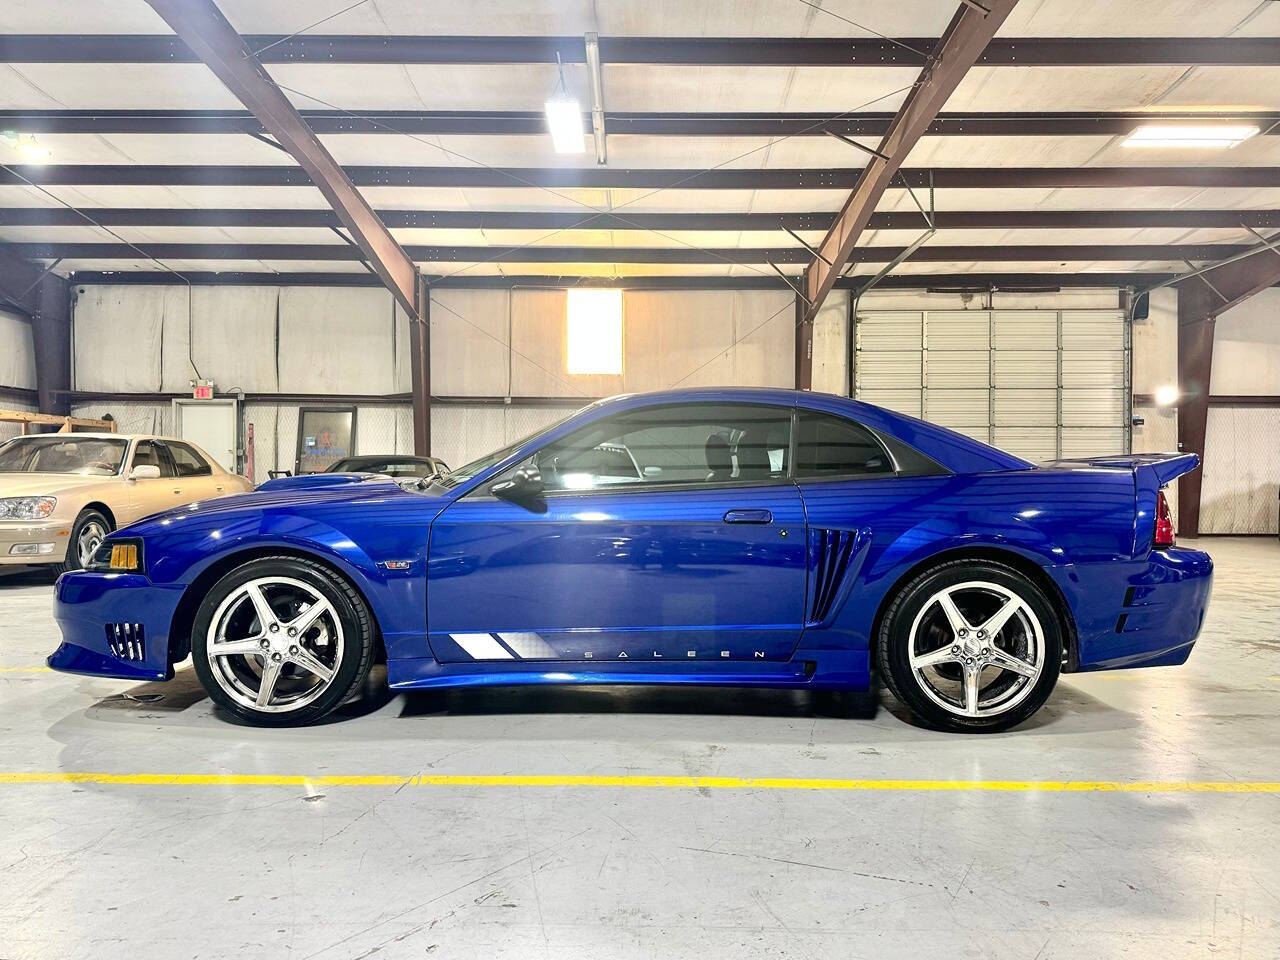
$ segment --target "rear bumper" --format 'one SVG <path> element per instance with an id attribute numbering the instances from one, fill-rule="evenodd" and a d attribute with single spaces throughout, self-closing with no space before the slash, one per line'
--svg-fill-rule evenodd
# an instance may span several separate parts
<path id="1" fill-rule="evenodd" d="M 183 590 L 182 584 L 158 587 L 139 574 L 81 572 L 63 574 L 55 586 L 54 616 L 62 632 L 63 642 L 46 662 L 52 669 L 64 672 L 136 680 L 167 680 L 174 676 L 169 657 L 169 629 Z"/>
<path id="2" fill-rule="evenodd" d="M 1213 567 L 1211 558 L 1201 551 L 1175 547 L 1151 552 L 1148 558 L 1121 566 L 1118 577 L 1115 564 L 1079 565 L 1065 569 L 1059 580 L 1076 616 L 1079 671 L 1183 664 L 1187 660 L 1202 627 L 1210 599 Z"/>

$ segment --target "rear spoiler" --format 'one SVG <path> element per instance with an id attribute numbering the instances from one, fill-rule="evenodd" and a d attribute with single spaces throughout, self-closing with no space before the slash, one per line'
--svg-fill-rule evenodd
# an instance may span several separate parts
<path id="1" fill-rule="evenodd" d="M 1138 454 L 1054 461 L 1054 464 L 1072 464 L 1111 468 L 1129 469 L 1133 472 L 1135 487 L 1135 526 L 1134 555 L 1144 555 L 1152 546 L 1154 540 L 1158 491 L 1174 479 L 1195 469 L 1201 460 L 1195 453 L 1145 453 Z"/>
<path id="2" fill-rule="evenodd" d="M 1087 458 L 1056 460 L 1053 464 L 1080 464 L 1101 467 L 1132 469 L 1137 476 L 1145 468 L 1151 472 L 1147 476 L 1154 477 L 1157 487 L 1163 486 L 1180 476 L 1195 469 L 1199 463 L 1199 456 L 1193 453 L 1140 453 L 1142 454 L 1121 455 Z"/>

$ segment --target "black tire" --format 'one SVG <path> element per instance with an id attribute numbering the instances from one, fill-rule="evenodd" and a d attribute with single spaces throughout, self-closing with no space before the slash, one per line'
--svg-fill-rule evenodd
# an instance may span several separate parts
<path id="1" fill-rule="evenodd" d="M 878 637 L 877 652 L 882 675 L 891 692 L 918 720 L 935 729 L 957 732 L 992 733 L 1007 730 L 1027 720 L 1046 702 L 1057 681 L 1061 666 L 1064 630 L 1057 610 L 1041 588 L 1017 570 L 997 562 L 982 560 L 958 560 L 941 564 L 916 576 L 898 591 L 884 615 Z M 971 581 L 983 581 L 1002 587 L 1022 598 L 1040 626 L 1044 641 L 1043 663 L 1028 692 L 1004 712 L 986 716 L 964 716 L 944 708 L 925 692 L 924 686 L 910 662 L 913 623 L 940 590 Z M 963 667 L 955 664 L 956 676 L 963 676 Z M 1007 643 L 1002 632 L 1001 643 Z"/>
<path id="2" fill-rule="evenodd" d="M 71 529 L 66 554 L 62 562 L 53 565 L 57 574 L 83 569 L 84 565 L 79 555 L 79 546 L 82 535 L 94 524 L 105 534 L 113 530 L 114 526 L 108 518 L 98 510 L 86 508 L 77 517 Z"/>
<path id="3" fill-rule="evenodd" d="M 220 579 L 203 598 L 194 618 L 191 639 L 192 658 L 196 673 L 208 694 L 218 706 L 238 720 L 253 725 L 274 727 L 307 725 L 316 722 L 340 706 L 364 687 L 377 646 L 374 620 L 363 598 L 345 578 L 323 564 L 295 557 L 275 556 L 252 560 L 234 569 Z M 328 600 L 340 621 L 344 638 L 343 648 L 327 688 L 312 702 L 288 712 L 267 712 L 244 705 L 229 694 L 214 675 L 208 656 L 208 635 L 212 619 L 222 601 L 238 588 L 252 580 L 270 577 L 285 577 L 308 584 Z"/>

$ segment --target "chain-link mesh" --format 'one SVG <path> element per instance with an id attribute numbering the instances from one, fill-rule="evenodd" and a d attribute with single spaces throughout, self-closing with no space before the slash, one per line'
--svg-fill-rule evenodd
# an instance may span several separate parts
<path id="1" fill-rule="evenodd" d="M 0 444 L 14 437 L 21 435 L 22 431 L 22 424 L 14 422 L 8 422 L 0 421 Z M 0 405 L 7 409 L 22 412 L 38 412 L 35 405 L 14 400 L 0 400 Z"/>
<path id="2" fill-rule="evenodd" d="M 168 401 L 92 401 L 71 405 L 71 416 L 92 419 L 103 419 L 109 416 L 115 421 L 116 432 L 126 434 L 149 434 L 172 435 L 172 404 Z"/>
<path id="3" fill-rule="evenodd" d="M 1274 534 L 1280 531 L 1280 518 L 1277 513 L 1280 488 L 1280 445 L 1261 439 L 1280 436 L 1280 408 L 1256 406 L 1215 406 L 1209 408 L 1202 479 L 1200 532 L 1206 534 Z"/>

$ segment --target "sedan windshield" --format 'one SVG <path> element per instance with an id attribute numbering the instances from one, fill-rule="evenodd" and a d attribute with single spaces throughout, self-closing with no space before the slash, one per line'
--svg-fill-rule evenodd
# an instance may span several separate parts
<path id="1" fill-rule="evenodd" d="M 75 474 L 87 476 L 110 476 L 118 473 L 122 464 L 127 446 L 126 439 L 96 438 L 78 438 L 74 436 L 57 435 L 51 436 L 17 438 L 0 447 L 0 473 L 46 473 Z"/>

